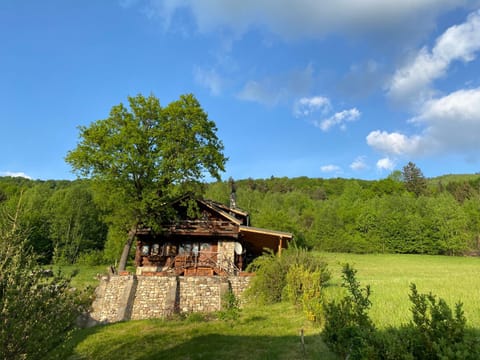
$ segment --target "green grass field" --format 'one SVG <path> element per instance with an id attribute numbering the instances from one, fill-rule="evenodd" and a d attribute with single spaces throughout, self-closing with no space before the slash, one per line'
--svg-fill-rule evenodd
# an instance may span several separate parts
<path id="1" fill-rule="evenodd" d="M 134 321 L 96 327 L 75 332 L 69 342 L 53 354 L 51 358 L 68 359 L 220 359 L 336 359 L 321 341 L 319 328 L 314 327 L 304 317 L 302 312 L 295 310 L 288 302 L 271 306 L 248 306 L 243 309 L 239 322 L 233 323 L 218 320 L 200 321 L 198 316 L 191 316 L 183 320 L 178 319 L 169 321 L 153 320 Z M 318 255 L 326 258 L 332 272 L 332 284 L 327 290 L 327 297 L 337 297 L 342 293 L 340 277 L 342 263 L 350 262 L 358 271 L 357 276 L 363 286 L 370 284 L 372 291 L 372 308 L 370 314 L 377 327 L 397 326 L 410 320 L 409 284 L 414 282 L 420 292 L 431 292 L 445 299 L 452 308 L 457 301 L 462 300 L 469 328 L 480 329 L 480 259 L 475 258 L 405 255 L 364 255 L 323 253 Z M 80 268 L 78 286 L 96 283 L 94 277 L 98 270 Z M 305 353 L 302 347 L 299 334 L 302 328 L 305 334 Z"/>
<path id="2" fill-rule="evenodd" d="M 473 328 L 480 329 L 480 258 L 413 255 L 368 255 L 324 253 L 320 255 L 326 259 L 333 274 L 333 283 L 339 285 L 342 264 L 349 262 L 357 271 L 357 277 L 361 282 L 363 286 L 369 284 L 372 291 L 371 300 L 373 304 L 370 314 L 376 325 L 381 328 L 388 326 L 397 326 L 410 320 L 410 310 L 411 304 L 408 298 L 410 284 L 415 283 L 419 292 L 424 293 L 430 292 L 444 299 L 453 310 L 455 303 L 462 301 L 468 326 Z M 328 290 L 334 294 L 338 293 L 338 288 L 334 287 Z"/>

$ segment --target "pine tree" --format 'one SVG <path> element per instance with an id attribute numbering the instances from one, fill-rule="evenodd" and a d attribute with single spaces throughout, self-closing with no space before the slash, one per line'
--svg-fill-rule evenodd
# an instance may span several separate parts
<path id="1" fill-rule="evenodd" d="M 403 169 L 402 173 L 403 181 L 407 190 L 413 193 L 418 197 L 418 196 L 426 194 L 427 190 L 427 182 L 422 172 L 413 162 L 409 162 Z"/>

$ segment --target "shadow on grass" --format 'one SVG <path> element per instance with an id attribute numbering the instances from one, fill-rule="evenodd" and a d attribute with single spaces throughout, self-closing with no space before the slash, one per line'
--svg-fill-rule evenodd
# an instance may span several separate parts
<path id="1" fill-rule="evenodd" d="M 334 360 L 339 359 L 330 352 L 318 335 L 305 336 L 303 346 L 300 336 L 246 336 L 227 335 L 214 333 L 206 334 L 197 333 L 192 338 L 192 333 L 183 335 L 179 334 L 150 334 L 146 333 L 141 336 L 119 337 L 107 336 L 102 332 L 103 325 L 80 331 L 66 344 L 52 353 L 49 359 L 113 359 L 117 360 L 132 359 L 142 360 L 161 359 L 183 359 L 187 360 L 204 359 L 260 360 L 269 359 L 313 359 Z M 88 338 L 88 345 L 81 345 Z"/>

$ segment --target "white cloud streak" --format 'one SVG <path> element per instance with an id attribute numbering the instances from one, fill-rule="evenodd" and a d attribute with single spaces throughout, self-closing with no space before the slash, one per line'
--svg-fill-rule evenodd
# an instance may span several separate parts
<path id="1" fill-rule="evenodd" d="M 288 39 L 306 36 L 313 37 L 320 37 L 331 32 L 353 33 L 378 31 L 382 29 L 392 33 L 409 30 L 407 24 L 415 25 L 416 31 L 429 28 L 435 16 L 443 11 L 466 5 L 466 0 L 427 0 L 405 1 L 361 0 L 316 1 L 306 0 L 297 0 L 294 4 L 289 0 L 265 0 L 261 1 L 247 0 L 242 1 L 232 0 L 148 0 L 146 7 L 164 18 L 164 22 L 169 24 L 176 11 L 187 8 L 194 18 L 200 32 L 211 32 L 223 28 L 229 28 L 239 34 L 246 32 L 251 27 L 263 27 L 276 34 Z"/>
<path id="2" fill-rule="evenodd" d="M 294 105 L 294 115 L 297 117 L 301 117 L 308 116 L 315 112 L 319 111 L 323 113 L 328 112 L 331 108 L 330 100 L 328 98 L 321 96 L 315 96 L 311 97 L 304 97 L 296 101 Z"/>
<path id="3" fill-rule="evenodd" d="M 212 95 L 220 95 L 224 85 L 224 82 L 221 76 L 213 69 L 204 69 L 199 67 L 195 67 L 193 73 L 195 82 L 208 89 Z"/>
<path id="4" fill-rule="evenodd" d="M 404 155 L 415 156 L 429 154 L 476 152 L 480 151 L 480 142 L 478 138 L 480 131 L 480 88 L 465 90 L 460 90 L 443 97 L 426 101 L 411 122 L 424 127 L 423 132 L 419 135 L 408 136 L 398 132 L 373 131 L 367 137 L 367 144 L 382 153 L 393 155 Z"/>
<path id="5" fill-rule="evenodd" d="M 323 172 L 327 173 L 336 172 L 341 172 L 341 168 L 339 166 L 331 164 L 327 165 L 321 166 L 320 170 Z"/>
<path id="6" fill-rule="evenodd" d="M 332 116 L 326 119 L 320 121 L 316 121 L 314 124 L 318 127 L 325 132 L 329 130 L 334 126 L 338 125 L 341 130 L 346 130 L 346 123 L 356 121 L 360 117 L 361 113 L 355 108 L 353 108 L 348 110 L 344 110 L 336 113 Z"/>
<path id="7" fill-rule="evenodd" d="M 432 83 L 437 79 L 445 76 L 449 67 L 453 61 L 458 61 L 469 62 L 475 59 L 477 53 L 480 49 L 480 10 L 469 15 L 466 21 L 462 24 L 453 26 L 446 30 L 441 36 L 437 38 L 435 45 L 431 51 L 425 47 L 420 50 L 413 60 L 401 68 L 397 70 L 392 78 L 388 88 L 388 94 L 395 100 L 404 103 L 415 103 L 422 102 L 433 97 L 435 92 L 431 87 Z"/>
<path id="8" fill-rule="evenodd" d="M 4 171 L 0 173 L 1 176 L 14 177 L 22 177 L 24 178 L 31 179 L 33 178 L 23 172 L 22 172 Z"/>

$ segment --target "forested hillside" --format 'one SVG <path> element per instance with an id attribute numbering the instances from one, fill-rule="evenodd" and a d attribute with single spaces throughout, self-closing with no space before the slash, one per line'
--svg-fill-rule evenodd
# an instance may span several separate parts
<path id="1" fill-rule="evenodd" d="M 448 176 L 427 180 L 421 191 L 409 190 L 403 173 L 397 172 L 385 179 L 373 181 L 338 178 L 334 179 L 294 178 L 246 179 L 235 181 L 237 206 L 250 213 L 252 226 L 293 232 L 299 244 L 325 251 L 368 253 L 378 252 L 458 255 L 477 252 L 480 238 L 480 175 Z M 2 177 L 0 181 L 0 203 L 11 208 L 22 205 L 25 215 L 22 220 L 30 231 L 31 245 L 45 263 L 113 263 L 119 257 L 125 240 L 118 229 L 108 228 L 103 221 L 106 215 L 94 200 L 94 195 L 88 180 L 64 181 L 43 181 L 20 178 Z M 205 197 L 228 204 L 231 188 L 228 181 L 206 184 Z"/>

